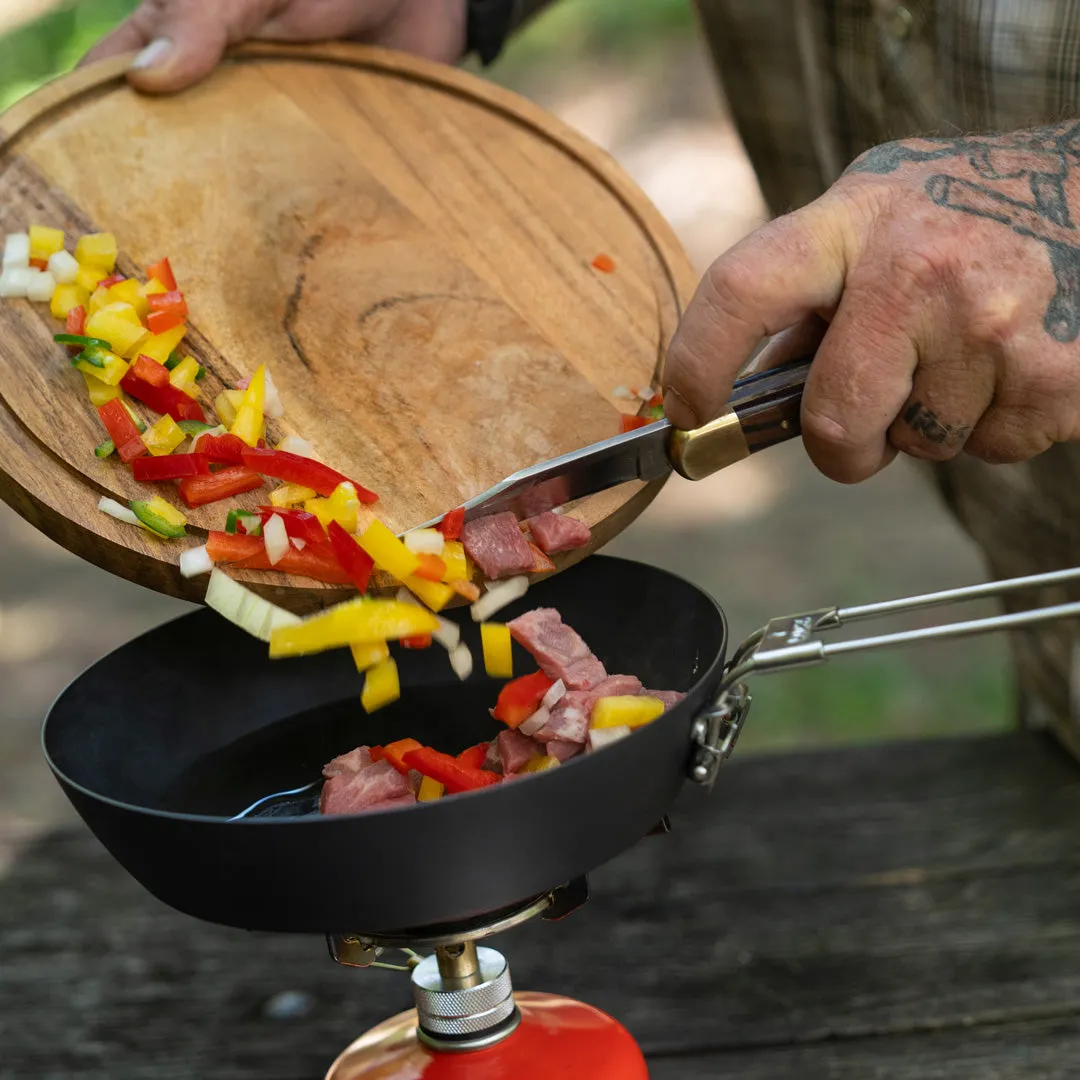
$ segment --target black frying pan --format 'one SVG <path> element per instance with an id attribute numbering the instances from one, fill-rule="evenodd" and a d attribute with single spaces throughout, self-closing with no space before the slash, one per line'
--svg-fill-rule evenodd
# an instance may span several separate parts
<path id="1" fill-rule="evenodd" d="M 106 848 L 155 896 L 189 915 L 241 928 L 287 932 L 384 933 L 458 922 L 537 896 L 602 864 L 642 838 L 668 810 L 688 772 L 693 721 L 710 703 L 723 674 L 726 622 L 714 600 L 669 572 L 600 555 L 535 587 L 499 619 L 539 606 L 554 606 L 614 672 L 638 675 L 648 688 L 685 690 L 687 698 L 651 725 L 601 752 L 573 759 L 563 767 L 484 791 L 417 806 L 347 817 L 279 816 L 227 821 L 258 798 L 317 780 L 325 761 L 362 743 L 375 745 L 410 735 L 452 753 L 495 735 L 502 727 L 488 716 L 501 684 L 481 673 L 458 683 L 441 648 L 399 654 L 402 700 L 368 718 L 358 703 L 362 683 L 346 649 L 303 659 L 269 661 L 266 647 L 207 610 L 183 616 L 132 641 L 93 665 L 63 692 L 46 718 L 42 741 L 50 765 L 74 806 Z M 464 609 L 452 614 L 479 659 L 479 632 Z M 515 646 L 517 672 L 533 670 L 536 664 Z"/>

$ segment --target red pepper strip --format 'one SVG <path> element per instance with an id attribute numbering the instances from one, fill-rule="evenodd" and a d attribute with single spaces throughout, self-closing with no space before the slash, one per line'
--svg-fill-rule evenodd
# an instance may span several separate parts
<path id="1" fill-rule="evenodd" d="M 441 582 L 447 571 L 446 563 L 438 556 L 428 553 L 418 555 L 418 566 L 414 572 L 417 577 L 434 582 Z"/>
<path id="2" fill-rule="evenodd" d="M 648 425 L 654 421 L 646 417 L 625 415 L 621 416 L 621 433 L 626 433 Z"/>
<path id="3" fill-rule="evenodd" d="M 199 403 L 183 392 L 170 385 L 156 386 L 139 377 L 129 370 L 120 383 L 122 389 L 135 398 L 141 401 L 156 412 L 170 415 L 175 420 L 195 420 L 206 423 L 206 417 Z"/>
<path id="4" fill-rule="evenodd" d="M 175 310 L 171 309 L 162 311 L 150 311 L 145 319 L 147 328 L 154 334 L 161 334 L 185 323 L 185 317 Z"/>
<path id="5" fill-rule="evenodd" d="M 489 747 L 487 743 L 480 743 L 465 750 L 456 756 L 456 760 L 461 764 L 469 768 L 481 769 L 486 759 Z"/>
<path id="6" fill-rule="evenodd" d="M 327 548 L 327 536 L 316 516 L 302 510 L 259 505 L 257 512 L 264 526 L 272 515 L 276 515 L 282 518 L 288 537 L 302 540 L 306 543 Z M 360 551 L 359 546 L 353 543 Z"/>
<path id="7" fill-rule="evenodd" d="M 535 543 L 529 542 L 529 546 L 534 556 L 534 563 L 529 573 L 543 573 L 552 571 L 556 568 L 554 563 Z"/>
<path id="8" fill-rule="evenodd" d="M 107 289 L 124 281 L 125 277 L 121 274 L 115 272 L 114 274 L 104 279 L 98 283 L 98 288 L 102 288 Z"/>
<path id="9" fill-rule="evenodd" d="M 266 551 L 263 538 L 214 530 L 209 532 L 207 544 L 207 553 L 212 561 L 226 563 L 241 561 Z"/>
<path id="10" fill-rule="evenodd" d="M 411 751 L 423 748 L 422 744 L 412 737 L 391 742 L 384 747 L 371 747 L 370 754 L 373 762 L 385 759 L 400 773 L 406 775 L 411 771 L 404 761 L 404 756 Z"/>
<path id="11" fill-rule="evenodd" d="M 464 521 L 464 508 L 459 507 L 447 513 L 435 528 L 448 540 L 459 540 Z"/>
<path id="12" fill-rule="evenodd" d="M 65 327 L 66 333 L 74 335 L 85 336 L 85 326 L 87 318 L 85 306 L 79 305 L 70 310 L 66 316 Z M 69 355 L 76 355 L 83 349 L 80 345 L 67 345 Z"/>
<path id="13" fill-rule="evenodd" d="M 421 634 L 413 636 L 404 637 L 399 640 L 403 648 L 414 650 L 419 650 L 431 647 L 433 639 L 431 634 Z"/>
<path id="14" fill-rule="evenodd" d="M 147 269 L 147 275 L 148 279 L 156 279 L 169 291 L 174 291 L 178 288 L 177 283 L 168 258 L 163 258 L 162 260 Z"/>
<path id="15" fill-rule="evenodd" d="M 258 554 L 233 564 L 236 568 L 243 569 L 273 570 L 289 574 L 304 576 L 327 583 L 345 585 L 350 583 L 349 577 L 343 572 L 331 553 L 328 550 L 307 545 L 302 552 L 291 547 L 277 563 L 271 565 L 263 544 L 263 550 Z"/>
<path id="16" fill-rule="evenodd" d="M 359 545 L 340 523 L 332 520 L 328 528 L 329 539 L 336 561 L 361 593 L 366 592 L 374 564 L 373 560 Z"/>
<path id="17" fill-rule="evenodd" d="M 133 476 L 136 481 L 151 482 L 186 478 L 209 474 L 208 462 L 201 453 L 173 454 L 155 457 L 141 458 L 133 462 Z"/>
<path id="18" fill-rule="evenodd" d="M 503 722 L 512 728 L 516 728 L 538 710 L 544 696 L 554 683 L 540 670 L 533 674 L 521 677 L 508 683 L 503 686 L 492 714 L 494 718 Z"/>
<path id="19" fill-rule="evenodd" d="M 169 372 L 163 365 L 140 353 L 130 366 L 129 373 L 155 387 L 169 386 Z"/>
<path id="20" fill-rule="evenodd" d="M 348 481 L 346 476 L 321 463 L 302 456 L 279 450 L 246 448 L 243 456 L 244 464 L 266 476 L 313 489 L 320 495 L 329 497 L 340 483 Z M 379 498 L 376 494 L 353 482 L 360 502 L 372 504 Z"/>
<path id="21" fill-rule="evenodd" d="M 193 508 L 227 498 L 262 487 L 265 482 L 262 477 L 243 466 L 232 466 L 213 474 L 192 476 L 182 479 L 179 487 L 181 496 L 187 506 Z"/>
<path id="22" fill-rule="evenodd" d="M 405 764 L 445 786 L 447 792 L 453 794 L 477 789 L 501 782 L 501 777 L 494 773 L 467 767 L 451 756 L 425 746 L 404 755 Z"/>
<path id="23" fill-rule="evenodd" d="M 125 463 L 130 462 L 142 455 L 147 453 L 147 449 L 134 422 L 119 398 L 114 398 L 98 408 L 99 415 L 109 434 L 121 458 Z"/>
<path id="24" fill-rule="evenodd" d="M 47 270 L 48 264 L 48 259 L 32 258 L 28 261 L 31 268 L 35 268 L 41 271 Z"/>
<path id="25" fill-rule="evenodd" d="M 204 455 L 212 462 L 220 464 L 242 464 L 242 452 L 246 445 L 238 436 L 227 433 L 220 435 L 203 434 L 198 440 L 198 452 Z"/>

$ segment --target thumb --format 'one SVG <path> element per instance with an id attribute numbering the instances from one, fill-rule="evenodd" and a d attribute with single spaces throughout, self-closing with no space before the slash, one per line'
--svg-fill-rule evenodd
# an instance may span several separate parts
<path id="1" fill-rule="evenodd" d="M 842 291 L 847 262 L 846 224 L 843 209 L 821 201 L 770 223 L 748 236 L 710 266 L 692 299 L 669 346 L 664 371 L 664 412 L 677 428 L 696 428 L 720 415 L 727 401 L 735 378 L 759 341 L 797 323 L 809 314 L 834 308 Z"/>

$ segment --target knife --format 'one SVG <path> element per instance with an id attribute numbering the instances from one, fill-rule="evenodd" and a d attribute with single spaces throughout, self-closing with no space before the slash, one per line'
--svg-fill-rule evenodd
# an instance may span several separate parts
<path id="1" fill-rule="evenodd" d="M 649 482 L 664 478 L 673 470 L 689 480 L 700 480 L 758 451 L 798 436 L 801 432 L 799 417 L 803 389 L 812 356 L 738 379 L 723 413 L 707 425 L 683 432 L 664 419 L 513 473 L 491 488 L 464 503 L 465 521 L 510 510 L 523 520 L 575 500 L 633 480 Z M 431 528 L 442 520 L 442 515 L 416 528 Z"/>

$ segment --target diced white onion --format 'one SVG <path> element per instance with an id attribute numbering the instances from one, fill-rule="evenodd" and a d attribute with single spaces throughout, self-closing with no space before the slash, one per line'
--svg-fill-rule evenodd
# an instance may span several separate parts
<path id="1" fill-rule="evenodd" d="M 193 436 L 190 451 L 192 453 L 197 452 L 197 447 L 200 440 L 205 436 L 210 435 L 219 436 L 227 433 L 227 429 L 222 425 L 218 425 L 217 427 L 203 431 Z"/>
<path id="2" fill-rule="evenodd" d="M 106 514 L 126 523 L 141 527 L 141 523 L 138 518 L 130 508 L 108 497 L 102 497 L 98 504 L 98 509 Z"/>
<path id="3" fill-rule="evenodd" d="M 550 718 L 550 713 L 547 707 L 541 706 L 535 713 L 518 726 L 518 731 L 522 734 L 528 736 L 532 736 L 542 729 L 548 722 Z"/>
<path id="4" fill-rule="evenodd" d="M 29 269 L 30 249 L 29 233 L 14 233 L 6 235 L 2 265 L 3 269 L 16 268 Z"/>
<path id="5" fill-rule="evenodd" d="M 79 270 L 79 264 L 72 254 L 64 250 L 60 250 L 50 256 L 47 267 L 57 283 L 62 284 L 68 284 L 75 281 Z"/>
<path id="6" fill-rule="evenodd" d="M 432 554 L 438 556 L 444 552 L 445 538 L 437 529 L 431 528 L 424 529 L 416 529 L 405 533 L 402 539 L 406 547 L 415 554 Z"/>
<path id="7" fill-rule="evenodd" d="M 395 599 L 400 603 L 408 603 L 417 606 L 422 606 L 409 590 L 404 587 L 400 587 L 395 595 Z"/>
<path id="8" fill-rule="evenodd" d="M 270 516 L 263 526 L 264 541 L 268 559 L 271 565 L 276 565 L 285 555 L 289 549 L 289 541 L 284 522 L 280 515 L 275 514 Z"/>
<path id="9" fill-rule="evenodd" d="M 209 573 L 213 570 L 214 565 L 208 554 L 207 547 L 203 545 L 185 550 L 180 556 L 180 573 L 185 578 L 190 578 Z"/>
<path id="10" fill-rule="evenodd" d="M 631 728 L 625 725 L 613 727 L 590 729 L 589 734 L 589 749 L 598 750 L 619 740 L 631 734 Z"/>
<path id="11" fill-rule="evenodd" d="M 449 652 L 449 658 L 451 666 L 458 678 L 463 681 L 467 679 L 473 670 L 473 659 L 471 651 L 465 643 L 460 643 Z"/>
<path id="12" fill-rule="evenodd" d="M 279 418 L 284 416 L 284 408 L 277 390 L 270 375 L 269 369 L 264 370 L 265 385 L 264 408 L 265 415 L 271 418 Z"/>
<path id="13" fill-rule="evenodd" d="M 277 449 L 300 456 L 311 458 L 314 456 L 312 444 L 306 440 L 296 435 L 288 435 L 279 443 Z"/>
<path id="14" fill-rule="evenodd" d="M 26 298 L 33 279 L 41 273 L 36 268 L 8 267 L 0 274 L 0 298 Z"/>
<path id="15" fill-rule="evenodd" d="M 559 679 L 552 685 L 542 699 L 542 705 L 549 709 L 553 707 L 565 694 L 567 689 L 562 679 Z"/>
<path id="16" fill-rule="evenodd" d="M 238 583 L 216 567 L 211 574 L 204 602 L 228 620 L 259 639 L 268 642 L 274 629 L 298 624 L 302 620 L 292 613 L 274 605 Z"/>
<path id="17" fill-rule="evenodd" d="M 291 541 L 296 550 L 301 552 L 306 547 L 307 543 L 304 539 L 297 537 L 292 537 Z"/>
<path id="18" fill-rule="evenodd" d="M 620 385 L 613 389 L 611 396 L 616 399 L 627 400 L 637 400 L 637 396 L 633 391 L 626 387 Z"/>
<path id="19" fill-rule="evenodd" d="M 56 281 L 51 273 L 38 270 L 28 286 L 27 291 L 27 298 L 32 301 L 41 303 L 50 301 L 56 288 Z"/>
<path id="20" fill-rule="evenodd" d="M 477 622 L 484 622 L 501 609 L 525 595 L 529 585 L 527 576 L 521 575 L 496 583 L 487 583 L 488 591 L 470 607 L 473 620 Z"/>
<path id="21" fill-rule="evenodd" d="M 433 639 L 449 651 L 457 647 L 460 642 L 461 634 L 460 628 L 456 623 L 437 615 L 439 627 L 432 635 Z"/>

